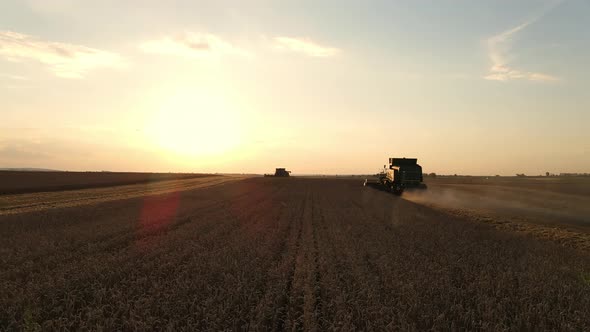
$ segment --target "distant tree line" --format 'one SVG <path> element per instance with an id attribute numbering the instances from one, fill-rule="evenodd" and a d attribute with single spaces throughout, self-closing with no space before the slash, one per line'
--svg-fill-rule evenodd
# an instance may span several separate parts
<path id="1" fill-rule="evenodd" d="M 556 174 L 548 172 L 546 172 L 545 175 L 545 177 L 578 177 L 582 176 L 585 177 L 589 177 L 590 175 L 590 173 L 562 173 Z M 517 173 L 516 176 L 519 177 L 526 177 L 528 176 L 523 173 Z M 539 177 L 544 175 L 538 175 Z"/>
<path id="2" fill-rule="evenodd" d="M 590 173 L 561 173 L 557 174 L 546 172 L 545 173 L 545 177 L 558 177 L 577 176 L 590 176 Z M 519 177 L 525 177 L 530 176 L 523 173 L 516 173 L 516 176 Z M 538 175 L 530 175 L 534 177 L 544 176 L 540 174 Z"/>
<path id="3" fill-rule="evenodd" d="M 590 173 L 562 173 L 556 174 L 548 172 L 546 172 L 544 177 L 590 177 Z M 444 175 L 438 175 L 434 172 L 430 173 L 425 172 L 422 177 L 426 177 L 435 178 L 438 176 L 447 177 L 455 176 L 453 177 L 462 176 L 466 177 L 465 176 L 469 177 L 471 175 L 460 175 L 454 174 Z M 516 177 L 541 177 L 544 175 L 534 175 L 530 176 L 523 173 L 516 173 Z M 500 175 L 495 175 L 495 177 L 500 177 Z"/>

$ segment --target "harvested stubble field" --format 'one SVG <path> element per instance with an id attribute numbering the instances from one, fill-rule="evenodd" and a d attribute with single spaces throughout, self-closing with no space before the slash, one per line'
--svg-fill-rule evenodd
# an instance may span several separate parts
<path id="1" fill-rule="evenodd" d="M 73 207 L 57 204 L 29 212 L 9 213 L 0 216 L 0 329 L 125 330 L 211 330 L 234 329 L 275 330 L 384 329 L 585 330 L 590 329 L 590 255 L 584 248 L 568 246 L 524 232 L 515 232 L 435 204 L 417 196 L 399 197 L 361 186 L 358 179 L 251 178 L 181 191 L 168 191 L 164 194 L 87 202 Z M 431 184 L 432 190 L 442 190 L 444 184 Z"/>
<path id="2" fill-rule="evenodd" d="M 44 191 L 55 191 L 79 189 L 104 187 L 145 183 L 169 180 L 175 180 L 214 176 L 207 174 L 179 173 L 149 173 L 127 172 L 71 172 L 49 171 L 33 171 L 29 172 L 15 171 L 0 171 L 0 194 L 7 194 L 30 193 Z"/>

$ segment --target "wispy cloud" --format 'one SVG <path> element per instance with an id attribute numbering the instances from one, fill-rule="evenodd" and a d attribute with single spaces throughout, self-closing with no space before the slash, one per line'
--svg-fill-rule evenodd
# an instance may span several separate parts
<path id="1" fill-rule="evenodd" d="M 339 49 L 332 47 L 321 45 L 309 39 L 304 38 L 284 37 L 275 37 L 273 40 L 273 47 L 278 50 L 289 51 L 305 54 L 305 55 L 315 57 L 331 57 L 336 55 L 341 52 Z"/>
<path id="2" fill-rule="evenodd" d="M 187 32 L 173 36 L 165 36 L 161 38 L 142 42 L 139 47 L 142 51 L 149 53 L 180 56 L 190 58 L 200 58 L 214 56 L 231 54 L 240 55 L 249 55 L 249 53 L 237 47 L 217 36 L 212 34 Z"/>
<path id="3" fill-rule="evenodd" d="M 499 34 L 493 36 L 487 39 L 488 55 L 492 64 L 487 75 L 484 78 L 488 80 L 505 81 L 521 79 L 523 80 L 549 82 L 558 80 L 560 79 L 550 74 L 528 71 L 516 68 L 512 65 L 510 60 L 511 56 L 510 54 L 514 45 L 514 38 L 517 34 L 525 29 L 539 20 L 562 1 L 556 1 L 545 7 L 536 15 L 530 19 L 516 26 L 506 30 Z"/>
<path id="4" fill-rule="evenodd" d="M 25 77 L 24 76 L 8 74 L 4 74 L 0 73 L 0 78 L 1 78 L 18 81 L 25 81 L 29 79 Z"/>
<path id="5" fill-rule="evenodd" d="M 44 64 L 56 75 L 63 78 L 81 78 L 89 71 L 101 67 L 114 67 L 122 65 L 122 58 L 117 54 L 80 45 L 41 40 L 33 36 L 10 31 L 0 31 L 0 56 L 6 60 L 15 62 L 30 61 L 35 61 Z"/>

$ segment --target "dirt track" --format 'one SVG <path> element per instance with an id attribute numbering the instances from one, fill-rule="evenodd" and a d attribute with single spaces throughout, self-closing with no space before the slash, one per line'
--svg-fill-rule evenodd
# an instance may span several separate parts
<path id="1" fill-rule="evenodd" d="M 361 186 L 358 180 L 253 178 L 194 190 L 168 192 L 162 195 L 127 198 L 0 216 L 0 289 L 0 330 L 20 327 L 134 329 L 288 329 L 454 329 L 532 329 L 586 330 L 590 329 L 590 259 L 587 251 L 569 248 L 519 232 L 512 232 L 434 207 Z"/>
<path id="2" fill-rule="evenodd" d="M 137 184 L 113 186 L 101 188 L 90 188 L 74 190 L 67 190 L 52 192 L 38 192 L 23 194 L 0 195 L 0 215 L 7 214 L 12 214 L 35 211 L 42 211 L 52 209 L 85 205 L 117 200 L 183 191 L 213 186 L 246 178 L 245 176 L 220 176 L 216 175 L 210 176 L 202 176 L 180 180 L 160 180 L 153 182 L 141 183 Z"/>

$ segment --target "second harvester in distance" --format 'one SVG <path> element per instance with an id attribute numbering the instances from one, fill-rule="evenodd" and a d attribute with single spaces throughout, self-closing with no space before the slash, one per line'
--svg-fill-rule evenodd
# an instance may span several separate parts
<path id="1" fill-rule="evenodd" d="M 389 158 L 389 167 L 384 166 L 382 172 L 378 174 L 378 179 L 366 179 L 364 183 L 365 186 L 372 186 L 387 190 L 397 195 L 401 195 L 406 188 L 417 188 L 424 189 L 427 187 L 423 182 L 423 178 L 422 167 L 418 164 L 416 158 Z"/>

